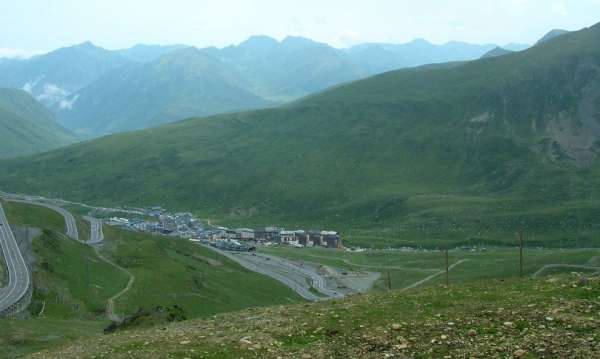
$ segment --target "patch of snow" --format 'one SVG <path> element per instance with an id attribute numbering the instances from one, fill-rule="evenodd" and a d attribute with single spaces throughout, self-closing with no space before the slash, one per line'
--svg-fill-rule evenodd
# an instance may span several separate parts
<path id="1" fill-rule="evenodd" d="M 74 96 L 70 99 L 64 99 L 59 102 L 59 109 L 62 110 L 70 110 L 72 109 L 74 104 L 77 100 L 79 96 L 77 93 L 75 96 Z"/>
<path id="2" fill-rule="evenodd" d="M 54 103 L 63 99 L 69 95 L 70 93 L 66 90 L 62 88 L 55 84 L 49 83 L 45 83 L 42 89 L 41 88 L 41 93 L 36 96 L 36 99 L 42 102 L 49 103 Z"/>

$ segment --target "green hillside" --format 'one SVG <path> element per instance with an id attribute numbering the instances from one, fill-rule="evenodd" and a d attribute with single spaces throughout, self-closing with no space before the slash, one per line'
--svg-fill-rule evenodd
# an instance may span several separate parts
<path id="1" fill-rule="evenodd" d="M 462 243 L 513 241 L 516 230 L 526 228 L 533 243 L 563 246 L 597 245 L 595 217 L 600 209 L 597 153 L 600 147 L 600 25 L 569 34 L 522 52 L 467 63 L 394 71 L 333 89 L 280 108 L 188 120 L 150 130 L 115 135 L 27 159 L 1 162 L 0 187 L 101 204 L 161 204 L 178 209 L 191 209 L 217 223 L 240 225 L 282 224 L 291 227 L 326 227 L 342 230 L 346 236 L 352 233 L 351 243 L 387 245 L 451 242 Z"/>
<path id="2" fill-rule="evenodd" d="M 53 115 L 39 103 L 25 92 L 20 90 L 6 89 L 0 88 L 0 132 L 2 136 L 0 143 L 0 157 L 11 157 L 28 155 L 60 147 L 74 142 L 74 137 L 56 123 Z"/>

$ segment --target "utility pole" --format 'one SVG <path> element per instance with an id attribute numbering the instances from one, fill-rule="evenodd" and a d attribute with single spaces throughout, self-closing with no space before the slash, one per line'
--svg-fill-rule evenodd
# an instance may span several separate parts
<path id="1" fill-rule="evenodd" d="M 88 291 L 90 287 L 89 267 L 89 263 L 90 259 L 89 256 L 86 256 L 86 287 Z"/>
<path id="2" fill-rule="evenodd" d="M 449 285 L 449 260 L 448 247 L 446 247 L 445 250 L 445 267 L 446 283 L 447 288 Z"/>
<path id="3" fill-rule="evenodd" d="M 388 290 L 391 291 L 392 289 L 392 283 L 391 279 L 390 266 L 389 253 L 385 251 L 387 270 L 387 278 Z"/>
<path id="4" fill-rule="evenodd" d="M 522 278 L 523 275 L 523 247 L 524 243 L 523 234 L 523 230 L 520 230 L 519 233 L 519 273 Z"/>

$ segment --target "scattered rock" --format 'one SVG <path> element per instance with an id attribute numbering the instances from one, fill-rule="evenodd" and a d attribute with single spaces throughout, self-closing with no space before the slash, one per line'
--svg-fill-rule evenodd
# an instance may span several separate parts
<path id="1" fill-rule="evenodd" d="M 527 352 L 526 351 L 522 349 L 517 349 L 519 350 L 516 350 L 513 354 L 514 357 L 519 358 L 523 357 Z"/>

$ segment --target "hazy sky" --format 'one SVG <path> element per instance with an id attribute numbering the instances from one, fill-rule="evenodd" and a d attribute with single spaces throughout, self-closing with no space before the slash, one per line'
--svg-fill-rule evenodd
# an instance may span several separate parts
<path id="1" fill-rule="evenodd" d="M 213 45 L 220 47 L 241 42 L 252 34 L 264 34 L 280 39 L 288 35 L 299 35 L 340 47 L 362 42 L 405 42 L 417 38 L 424 38 L 435 43 L 457 40 L 479 43 L 533 43 L 552 28 L 578 29 L 600 21 L 600 0 L 423 0 L 415 1 L 393 0 L 100 0 L 0 0 L 0 54 L 22 54 L 53 49 L 89 40 L 108 49 L 124 48 L 140 42 L 159 44 L 181 43 L 201 47 Z"/>

